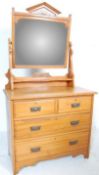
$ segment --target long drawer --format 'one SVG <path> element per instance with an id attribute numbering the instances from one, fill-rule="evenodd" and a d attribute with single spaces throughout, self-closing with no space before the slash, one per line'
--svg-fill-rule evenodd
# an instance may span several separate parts
<path id="1" fill-rule="evenodd" d="M 88 112 L 90 112 L 91 108 L 91 96 L 81 96 L 79 97 L 71 97 L 63 98 L 59 99 L 59 113 L 63 113 L 72 112 L 70 113 L 75 112 L 85 112 L 83 111 Z"/>
<path id="2" fill-rule="evenodd" d="M 20 161 L 32 160 L 36 161 L 41 160 L 48 158 L 49 158 L 56 155 L 57 156 L 61 154 L 63 155 L 68 154 L 75 153 L 75 151 L 79 150 L 83 150 L 85 147 L 87 150 L 88 142 L 88 133 L 86 132 L 81 132 L 79 133 L 75 133 L 63 135 L 58 135 L 55 137 L 50 137 L 45 139 L 41 139 L 37 140 L 38 139 L 32 140 L 29 141 L 29 140 L 21 142 L 16 142 L 15 146 L 16 160 L 17 162 Z"/>
<path id="3" fill-rule="evenodd" d="M 51 99 L 53 100 L 49 100 L 45 99 L 47 100 L 33 100 L 35 101 L 31 100 L 23 101 L 18 101 L 14 102 L 14 109 L 15 117 L 25 117 L 30 116 L 43 115 L 48 114 L 55 113 L 55 100 Z"/>
<path id="4" fill-rule="evenodd" d="M 42 136 L 46 136 L 51 134 L 62 133 L 74 131 L 85 129 L 87 129 L 88 130 L 90 126 L 90 115 L 89 113 L 81 114 L 80 113 L 78 114 L 66 115 L 58 117 L 52 117 L 40 119 L 33 120 L 35 119 L 27 120 L 25 120 L 15 121 L 15 135 L 16 139 L 32 138 L 36 138 Z"/>

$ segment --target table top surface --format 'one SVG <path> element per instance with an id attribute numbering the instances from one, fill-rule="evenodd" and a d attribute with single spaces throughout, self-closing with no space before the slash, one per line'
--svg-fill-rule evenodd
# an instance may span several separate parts
<path id="1" fill-rule="evenodd" d="M 87 90 L 83 88 L 77 87 L 39 87 L 37 88 L 24 88 L 11 90 L 9 89 L 4 90 L 5 94 L 6 92 L 7 97 L 11 99 L 12 100 L 28 99 L 46 98 L 50 97 L 48 98 L 54 97 L 52 98 L 57 97 L 65 97 L 74 96 L 78 96 L 83 95 L 81 96 L 88 95 L 93 95 L 96 93 L 93 91 Z"/>

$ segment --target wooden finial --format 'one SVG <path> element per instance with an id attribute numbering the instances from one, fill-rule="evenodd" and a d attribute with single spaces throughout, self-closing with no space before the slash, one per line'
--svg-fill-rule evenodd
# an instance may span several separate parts
<path id="1" fill-rule="evenodd" d="M 14 14 L 15 10 L 14 6 L 12 9 L 12 14 Z"/>
<path id="2" fill-rule="evenodd" d="M 68 70 L 68 76 L 69 78 L 73 78 L 74 76 L 73 69 L 72 56 L 73 54 L 71 41 L 69 44 L 69 57 Z"/>

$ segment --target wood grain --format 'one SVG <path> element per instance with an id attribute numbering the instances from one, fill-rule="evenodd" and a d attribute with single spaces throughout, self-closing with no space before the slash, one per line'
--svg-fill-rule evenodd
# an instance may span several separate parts
<path id="1" fill-rule="evenodd" d="M 14 111 L 15 117 L 29 116 L 32 115 L 30 116 L 44 115 L 48 114 L 55 113 L 55 103 L 56 101 L 52 99 L 51 100 L 45 99 L 47 100 L 39 100 L 31 101 L 33 100 L 25 101 L 20 101 L 14 102 Z"/>
<path id="2" fill-rule="evenodd" d="M 34 119 L 22 120 L 16 121 L 16 119 L 14 123 L 15 127 L 15 138 L 21 140 L 19 139 L 32 138 L 36 138 L 53 135 L 60 133 L 64 133 L 76 131 L 83 130 L 89 130 L 90 126 L 90 117 L 91 119 L 90 113 L 83 113 L 85 114 L 80 113 L 78 114 L 71 114 L 58 117 L 59 116 L 53 117 L 47 117 L 47 116 L 42 118 Z M 27 117 L 28 119 L 28 116 Z"/>
<path id="3" fill-rule="evenodd" d="M 64 17 L 60 18 L 62 17 L 52 17 L 40 16 L 32 14 L 31 15 L 27 13 L 20 13 L 16 12 L 18 13 L 14 12 L 16 13 L 12 13 L 13 19 L 13 24 L 12 22 L 13 27 L 13 31 L 12 35 L 13 33 L 12 39 L 13 37 L 12 47 L 13 45 L 13 58 L 12 56 L 13 60 L 13 67 L 16 68 L 34 68 L 38 69 L 47 68 L 65 68 L 67 67 L 67 63 L 66 65 L 68 58 L 68 49 L 69 49 L 70 29 L 69 31 L 70 26 L 71 22 L 70 24 L 71 19 L 70 16 L 66 18 L 67 17 L 62 18 Z M 66 52 L 64 60 L 64 64 L 62 65 L 51 65 L 53 66 L 49 65 L 23 65 L 25 64 L 21 65 L 17 65 L 15 62 L 15 58 L 16 60 L 15 55 L 15 26 L 16 22 L 17 22 L 22 19 L 37 20 L 39 20 L 51 22 L 63 23 L 67 29 L 66 45 L 66 47 L 65 52 Z"/>
<path id="4" fill-rule="evenodd" d="M 9 137 L 9 150 L 11 157 L 13 168 L 13 175 L 15 175 L 19 170 L 25 166 L 29 166 L 35 164 L 40 161 L 45 160 L 54 159 L 59 157 L 71 155 L 74 157 L 79 154 L 83 154 L 85 158 L 89 158 L 90 145 L 91 129 L 92 117 L 93 103 L 93 99 L 95 92 L 74 86 L 74 76 L 72 58 L 72 46 L 70 40 L 71 14 L 67 17 L 63 17 L 55 16 L 57 17 L 40 16 L 32 14 L 34 10 L 43 6 L 47 6 L 52 11 L 57 14 L 60 12 L 56 9 L 45 2 L 34 6 L 27 9 L 27 13 L 25 12 L 15 12 L 14 7 L 12 10 L 12 40 L 9 40 L 9 67 L 8 71 L 6 75 L 9 81 L 5 88 L 5 94 L 6 94 L 9 111 L 8 119 Z M 55 22 L 59 23 L 63 23 L 68 30 L 68 34 L 66 42 L 66 50 L 65 61 L 64 65 L 60 66 L 41 66 L 35 67 L 34 65 L 24 66 L 26 65 L 19 66 L 15 64 L 15 25 L 17 21 L 23 19 L 43 20 Z M 36 76 L 35 74 L 31 77 L 17 77 L 13 76 L 12 72 L 12 68 L 36 68 L 40 69 L 45 68 L 64 68 L 67 66 L 68 70 L 67 74 L 63 76 L 52 76 L 40 75 Z"/>
<path id="5" fill-rule="evenodd" d="M 74 151 L 80 148 L 85 148 L 88 143 L 88 133 L 86 132 L 81 132 L 79 133 L 74 133 L 66 135 L 65 134 L 61 135 L 58 135 L 41 140 L 43 139 L 36 140 L 38 139 L 34 140 L 36 141 L 30 140 L 31 141 L 27 140 L 27 141 L 16 142 L 15 148 L 16 150 L 16 160 L 17 162 L 31 159 L 35 159 L 35 161 L 39 160 L 43 160 L 43 157 L 50 157 L 50 155 L 56 155 L 62 153 L 66 154 L 64 153 L 68 152 L 69 154 L 69 150 L 73 150 Z M 34 151 L 31 150 L 34 148 Z M 35 149 L 40 148 L 37 150 Z"/>
<path id="6" fill-rule="evenodd" d="M 51 154 L 48 156 L 43 157 L 43 160 L 47 160 L 51 159 L 49 160 L 59 158 L 66 156 L 64 157 L 69 156 L 71 156 L 71 154 L 73 158 L 74 157 L 80 155 L 84 155 L 85 158 L 86 156 L 86 147 L 84 147 L 82 148 L 75 149 L 75 152 L 73 149 L 69 150 L 69 153 L 68 151 L 64 153 L 60 152 L 57 153 L 59 154 L 55 154 L 51 155 Z M 42 161 L 42 159 L 37 160 L 33 159 L 28 159 L 30 160 L 25 160 L 17 162 L 16 163 L 16 172 L 18 172 L 21 168 L 29 166 L 35 166 L 35 164 L 36 164 L 40 161 Z"/>
<path id="7" fill-rule="evenodd" d="M 57 15 L 61 13 L 60 11 L 55 8 L 51 5 L 45 2 L 41 3 L 30 7 L 28 8 L 25 9 L 30 13 L 33 13 L 33 11 L 40 9 L 45 7 L 46 9 L 46 7 L 52 11 L 53 13 L 57 14 Z"/>
<path id="8" fill-rule="evenodd" d="M 84 96 L 83 97 L 79 96 L 81 97 L 73 97 L 63 98 L 59 99 L 59 111 L 60 113 L 75 112 L 82 112 L 80 111 L 85 112 L 90 112 L 91 110 L 91 96 L 86 96 L 88 97 Z"/>
<path id="9" fill-rule="evenodd" d="M 57 89 L 55 85 L 55 87 L 41 86 L 38 85 L 38 87 L 36 86 L 29 88 L 14 89 L 14 91 L 10 90 L 11 89 L 6 89 L 6 91 L 5 92 L 9 99 L 14 100 L 19 100 L 23 99 L 22 100 L 30 99 L 34 100 L 32 99 L 50 98 L 67 97 L 84 96 L 88 96 L 96 94 L 95 93 L 95 92 L 87 90 L 83 88 L 77 87 L 68 87 L 62 86 L 64 87 L 57 87 Z"/>

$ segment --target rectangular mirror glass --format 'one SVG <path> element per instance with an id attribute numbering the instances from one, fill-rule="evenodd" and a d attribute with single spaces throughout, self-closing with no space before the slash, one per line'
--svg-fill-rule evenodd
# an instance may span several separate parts
<path id="1" fill-rule="evenodd" d="M 27 66 L 31 65 L 36 66 L 64 66 L 66 59 L 66 49 L 68 28 L 66 28 L 65 23 L 42 20 L 24 19 L 19 19 L 15 24 L 15 65 L 24 66 L 24 67 Z"/>

